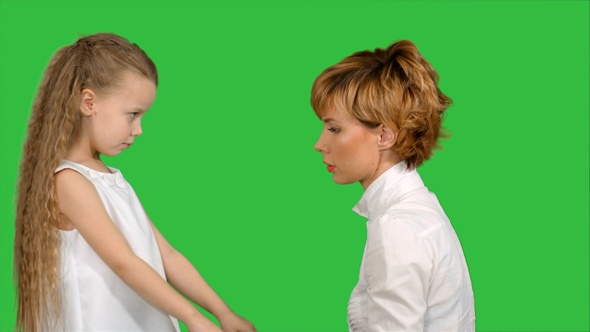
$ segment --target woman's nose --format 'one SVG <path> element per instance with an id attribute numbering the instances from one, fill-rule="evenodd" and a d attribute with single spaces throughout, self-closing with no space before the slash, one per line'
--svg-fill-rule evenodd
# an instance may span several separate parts
<path id="1" fill-rule="evenodd" d="M 319 152 L 323 152 L 325 147 L 325 145 L 323 139 L 322 140 L 323 136 L 324 135 L 320 135 L 320 136 L 314 145 L 314 149 Z"/>

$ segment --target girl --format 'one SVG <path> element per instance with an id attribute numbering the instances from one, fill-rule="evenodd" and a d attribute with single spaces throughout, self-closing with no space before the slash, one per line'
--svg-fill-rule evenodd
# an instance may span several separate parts
<path id="1" fill-rule="evenodd" d="M 169 284 L 188 298 L 215 315 L 224 331 L 256 331 L 251 323 L 232 312 L 210 287 L 186 258 L 172 247 L 148 218 L 132 188 L 119 171 L 103 164 L 99 155 L 116 155 L 132 145 L 137 137 L 142 134 L 141 120 L 155 100 L 158 78 L 155 64 L 138 46 L 117 35 L 102 33 L 85 37 L 59 50 L 48 65 L 34 102 L 20 169 L 15 238 L 15 271 L 18 289 L 17 331 L 179 331 L 177 319 L 184 322 L 191 331 L 221 331 L 216 325 L 205 317 Z"/>
<path id="2" fill-rule="evenodd" d="M 434 194 L 429 193 L 415 169 L 430 157 L 440 135 L 442 115 L 452 101 L 438 89 L 438 75 L 410 41 L 399 41 L 386 48 L 355 53 L 323 71 L 313 84 L 311 102 L 316 113 L 324 124 L 324 129 L 315 145 L 335 182 L 342 184 L 360 182 L 365 191 L 354 211 L 367 218 L 367 241 L 362 261 L 359 281 L 352 293 L 348 307 L 348 322 L 350 331 L 474 331 L 474 300 L 468 270 L 458 238 Z"/>

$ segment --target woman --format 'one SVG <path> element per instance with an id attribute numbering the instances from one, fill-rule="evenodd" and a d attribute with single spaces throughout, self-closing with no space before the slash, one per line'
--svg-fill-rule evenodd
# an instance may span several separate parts
<path id="1" fill-rule="evenodd" d="M 323 160 L 336 183 L 343 184 L 360 182 L 365 191 L 354 211 L 367 218 L 367 241 L 362 261 L 359 281 L 352 293 L 348 307 L 348 322 L 350 331 L 473 331 L 475 327 L 473 294 L 468 270 L 459 240 L 435 195 L 425 187 L 416 169 L 431 156 L 441 132 L 442 115 L 452 101 L 438 89 L 438 75 L 431 65 L 422 57 L 411 41 L 399 41 L 382 50 L 357 52 L 323 71 L 313 84 L 311 103 L 317 115 L 324 122 L 324 128 L 314 148 L 323 154 Z"/>

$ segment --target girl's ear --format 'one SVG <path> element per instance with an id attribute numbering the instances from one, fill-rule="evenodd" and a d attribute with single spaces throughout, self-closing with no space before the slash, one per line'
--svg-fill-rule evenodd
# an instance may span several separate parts
<path id="1" fill-rule="evenodd" d="M 379 129 L 380 133 L 378 145 L 381 150 L 387 150 L 394 146 L 396 142 L 397 138 L 397 133 L 395 132 L 390 128 L 382 124 Z"/>
<path id="2" fill-rule="evenodd" d="M 96 95 L 92 90 L 88 89 L 83 89 L 81 93 L 81 98 L 80 111 L 86 116 L 91 116 L 94 110 L 94 106 L 96 99 Z"/>

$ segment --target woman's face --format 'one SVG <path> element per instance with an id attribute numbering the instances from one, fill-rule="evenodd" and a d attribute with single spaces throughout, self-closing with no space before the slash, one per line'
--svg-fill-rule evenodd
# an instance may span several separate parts
<path id="1" fill-rule="evenodd" d="M 343 112 L 339 112 L 334 108 L 330 108 L 322 117 L 324 127 L 320 136 L 314 147 L 319 152 L 323 153 L 323 162 L 327 164 L 328 171 L 332 173 L 334 181 L 339 184 L 347 184 L 359 181 L 365 189 L 382 173 L 388 168 L 383 169 L 382 161 L 383 139 L 383 125 L 376 128 L 369 128 L 356 119 Z"/>

